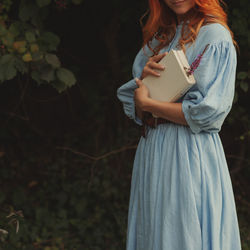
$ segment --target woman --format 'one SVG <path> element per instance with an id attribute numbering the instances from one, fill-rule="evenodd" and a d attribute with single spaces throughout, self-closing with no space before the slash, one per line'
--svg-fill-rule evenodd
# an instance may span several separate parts
<path id="1" fill-rule="evenodd" d="M 127 250 L 237 250 L 241 249 L 238 224 L 233 191 L 229 173 L 222 145 L 218 133 L 226 116 L 230 111 L 234 94 L 236 63 L 235 43 L 232 33 L 227 25 L 227 18 L 218 0 L 149 0 L 150 13 L 147 23 L 143 29 L 144 39 L 143 47 L 136 56 L 133 67 L 133 76 L 138 79 L 129 81 L 118 89 L 118 97 L 122 102 L 126 115 L 134 119 L 137 124 L 142 125 L 142 112 L 154 113 L 165 122 L 158 123 L 155 119 L 156 127 L 152 128 L 146 120 L 147 132 L 146 137 L 141 137 L 135 157 L 132 176 L 128 219 L 127 240 Z M 148 90 L 141 80 L 149 74 L 159 76 L 159 72 L 165 69 L 157 62 L 173 48 L 182 48 L 185 52 L 190 65 L 203 50 L 209 44 L 199 66 L 194 73 L 196 84 L 182 98 L 175 103 L 162 102 L 153 100 L 149 96 Z"/>

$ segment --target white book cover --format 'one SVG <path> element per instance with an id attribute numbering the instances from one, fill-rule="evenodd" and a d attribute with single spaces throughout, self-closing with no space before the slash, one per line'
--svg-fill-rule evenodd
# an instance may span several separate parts
<path id="1" fill-rule="evenodd" d="M 149 75 L 141 81 L 148 87 L 151 98 L 157 100 L 161 101 L 174 102 L 178 100 L 182 96 L 195 84 L 195 79 L 193 74 L 188 75 L 186 69 L 190 69 L 186 56 L 182 50 L 172 50 L 158 63 L 166 67 L 161 71 L 157 71 L 160 73 L 160 77 Z"/>

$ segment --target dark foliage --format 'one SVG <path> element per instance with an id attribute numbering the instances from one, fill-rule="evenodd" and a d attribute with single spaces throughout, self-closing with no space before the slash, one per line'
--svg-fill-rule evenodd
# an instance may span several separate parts
<path id="1" fill-rule="evenodd" d="M 3 82 L 0 87 L 0 224 L 0 228 L 9 232 L 0 231 L 0 250 L 32 249 L 56 250 L 61 249 L 74 250 L 125 249 L 127 214 L 133 158 L 140 133 L 138 127 L 123 114 L 121 106 L 116 97 L 116 88 L 131 78 L 131 68 L 133 60 L 142 43 L 139 19 L 148 6 L 146 1 L 82 1 L 77 0 L 67 1 L 38 0 L 14 1 L 5 0 L 0 6 L 1 24 L 9 25 L 19 18 L 20 3 L 33 3 L 40 7 L 38 17 L 44 16 L 41 21 L 25 28 L 25 32 L 36 29 L 54 35 L 45 38 L 52 42 L 45 42 L 46 46 L 42 47 L 40 36 L 35 34 L 36 43 L 31 34 L 20 33 L 17 41 L 27 40 L 27 46 L 19 45 L 18 49 L 25 47 L 25 51 L 2 51 L 0 55 L 13 54 L 20 63 L 19 67 L 8 64 L 9 73 L 2 79 L 0 70 L 0 78 Z M 240 47 L 236 88 L 235 104 L 224 125 L 221 135 L 227 157 L 235 194 L 241 232 L 243 250 L 250 249 L 250 206 L 249 191 L 250 162 L 248 145 L 250 141 L 249 92 L 248 88 L 250 75 L 249 71 L 250 59 L 249 51 L 250 39 L 248 14 L 250 9 L 249 0 L 232 0 L 228 3 L 229 21 Z M 37 44 L 42 55 L 44 67 L 33 68 L 33 78 L 31 67 L 35 58 L 31 51 L 29 56 L 24 57 L 30 49 L 37 50 Z M 58 77 L 57 68 L 66 69 L 70 72 Z M 10 48 L 16 41 L 10 39 L 4 46 Z M 0 28 L 0 40 L 4 42 Z"/>

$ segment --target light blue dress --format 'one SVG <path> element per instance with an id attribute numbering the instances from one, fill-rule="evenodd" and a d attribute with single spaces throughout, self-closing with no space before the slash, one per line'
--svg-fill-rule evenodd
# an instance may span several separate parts
<path id="1" fill-rule="evenodd" d="M 195 42 L 191 47 L 187 47 L 186 55 L 190 64 L 203 50 L 208 42 L 210 45 L 195 73 L 197 84 L 181 99 L 183 111 L 189 127 L 171 123 L 158 125 L 156 129 L 149 129 L 146 138 L 141 137 L 136 153 L 132 175 L 128 217 L 127 238 L 126 250 L 240 250 L 241 248 L 238 223 L 232 186 L 227 164 L 220 138 L 218 134 L 225 118 L 230 111 L 234 94 L 236 63 L 236 52 L 229 32 L 221 24 L 211 24 L 202 27 Z M 123 104 L 126 115 L 135 120 L 137 124 L 141 125 L 140 119 L 136 117 L 133 97 L 136 86 L 134 79 L 118 88 L 118 97 Z M 135 59 L 133 67 L 133 77 L 140 77 L 148 58 L 141 49 Z M 170 45 L 162 50 L 161 53 L 176 47 L 181 34 L 181 25 L 179 25 L 174 38 Z M 146 54 L 151 55 L 149 50 L 146 46 Z"/>

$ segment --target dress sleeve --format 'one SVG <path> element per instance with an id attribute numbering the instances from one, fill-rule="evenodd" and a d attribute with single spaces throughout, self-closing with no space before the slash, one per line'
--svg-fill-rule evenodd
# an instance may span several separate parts
<path id="1" fill-rule="evenodd" d="M 138 125 L 142 125 L 142 121 L 136 116 L 134 98 L 134 91 L 137 87 L 136 83 L 134 79 L 132 79 L 126 83 L 121 86 L 117 91 L 117 95 L 118 99 L 122 102 L 124 111 L 127 116 L 135 121 Z M 140 78 L 143 69 L 147 61 L 147 58 L 144 53 L 143 49 L 141 49 L 138 53 L 134 61 L 132 73 L 133 73 L 133 77 L 136 78 L 134 77 Z"/>
<path id="2" fill-rule="evenodd" d="M 224 121 L 231 108 L 234 95 L 235 83 L 236 61 L 236 52 L 233 44 L 227 41 L 222 41 L 219 43 L 210 45 L 201 61 L 200 65 L 195 72 L 196 86 L 187 93 L 184 98 L 182 104 L 182 108 L 186 120 L 193 133 L 198 133 L 202 131 L 209 132 L 219 132 Z"/>

